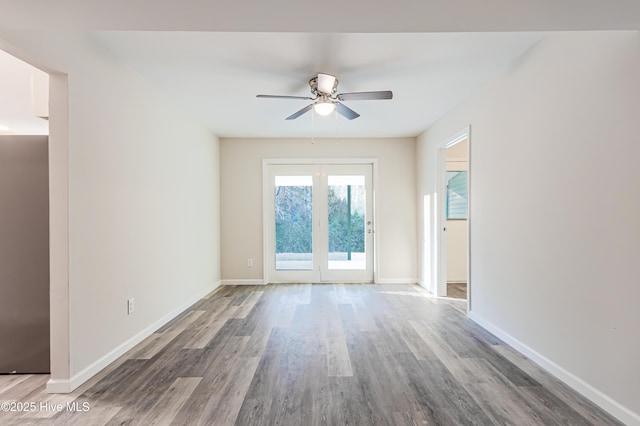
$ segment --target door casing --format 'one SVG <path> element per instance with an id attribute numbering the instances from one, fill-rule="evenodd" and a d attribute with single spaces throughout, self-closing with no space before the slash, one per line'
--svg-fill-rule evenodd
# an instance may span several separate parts
<path id="1" fill-rule="evenodd" d="M 467 265 L 467 313 L 471 310 L 472 297 L 471 296 L 471 186 L 472 178 L 471 145 L 471 129 L 469 125 L 454 135 L 446 139 L 435 147 L 435 152 L 437 164 L 436 169 L 436 175 L 437 194 L 440 194 L 439 201 L 436 205 L 435 231 L 433 234 L 436 239 L 434 245 L 436 248 L 432 262 L 434 266 L 432 280 L 436 283 L 435 288 L 435 295 L 439 297 L 445 297 L 447 292 L 446 259 L 446 226 L 447 222 L 446 217 L 446 205 L 445 201 L 446 193 L 446 149 L 467 138 L 468 184 L 468 195 L 467 242 L 467 251 L 466 255 Z"/>

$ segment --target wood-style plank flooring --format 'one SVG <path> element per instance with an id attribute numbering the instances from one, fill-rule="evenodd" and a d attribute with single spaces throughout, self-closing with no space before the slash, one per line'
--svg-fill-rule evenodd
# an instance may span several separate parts
<path id="1" fill-rule="evenodd" d="M 89 407 L 89 411 L 39 409 L 22 413 L 0 413 L 0 424 L 73 425 L 492 425 L 614 425 L 620 423 L 464 316 L 466 301 L 434 298 L 415 285 L 271 285 L 222 287 L 194 305 L 71 394 L 51 395 L 43 393 L 47 376 L 0 376 L 0 401 L 10 401 L 60 404 L 75 403 L 78 409 Z"/>
<path id="2" fill-rule="evenodd" d="M 447 297 L 459 299 L 467 299 L 467 283 L 449 282 L 447 284 Z"/>

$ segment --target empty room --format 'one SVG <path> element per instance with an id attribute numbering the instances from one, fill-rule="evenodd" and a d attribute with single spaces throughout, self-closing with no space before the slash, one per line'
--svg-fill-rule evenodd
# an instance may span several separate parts
<path id="1" fill-rule="evenodd" d="M 264 2 L 131 2 L 0 0 L 0 424 L 14 425 L 196 425 L 426 425 L 640 425 L 640 289 L 640 174 L 637 129 L 640 107 L 640 5 L 630 0 L 607 4 L 593 0 L 555 4 L 531 1 L 484 4 L 405 0 L 391 4 L 358 1 L 317 4 Z"/>

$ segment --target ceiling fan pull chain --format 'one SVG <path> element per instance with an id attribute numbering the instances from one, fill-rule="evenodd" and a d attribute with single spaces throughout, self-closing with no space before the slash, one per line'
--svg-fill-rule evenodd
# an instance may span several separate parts
<path id="1" fill-rule="evenodd" d="M 312 113 L 311 116 L 312 125 L 311 142 L 313 144 L 315 144 L 315 118 L 314 120 L 315 114 Z"/>
<path id="2" fill-rule="evenodd" d="M 334 120 L 335 128 L 334 126 L 335 134 L 335 142 L 337 143 L 339 142 L 338 133 L 338 128 L 339 124 L 338 119 L 338 114 L 336 109 L 333 113 L 335 118 Z"/>

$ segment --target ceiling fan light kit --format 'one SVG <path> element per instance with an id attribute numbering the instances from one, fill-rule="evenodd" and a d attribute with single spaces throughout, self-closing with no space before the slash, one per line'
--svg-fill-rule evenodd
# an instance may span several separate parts
<path id="1" fill-rule="evenodd" d="M 314 101 L 313 103 L 298 111 L 285 119 L 288 120 L 293 120 L 304 114 L 312 109 L 319 115 L 326 116 L 330 115 L 334 110 L 349 120 L 359 117 L 360 115 L 339 101 L 366 100 L 379 100 L 392 99 L 393 95 L 391 91 L 356 92 L 336 94 L 339 81 L 335 76 L 328 74 L 320 73 L 309 81 L 310 90 L 314 97 L 310 97 L 279 95 L 257 95 L 258 98 L 297 99 Z"/>
<path id="2" fill-rule="evenodd" d="M 313 108 L 316 113 L 321 116 L 327 116 L 334 112 L 336 108 L 334 103 L 330 101 L 326 101 L 322 100 L 324 101 L 316 101 L 314 104 Z"/>

